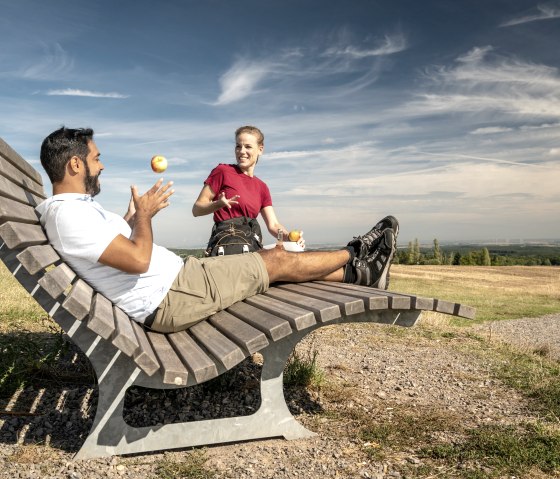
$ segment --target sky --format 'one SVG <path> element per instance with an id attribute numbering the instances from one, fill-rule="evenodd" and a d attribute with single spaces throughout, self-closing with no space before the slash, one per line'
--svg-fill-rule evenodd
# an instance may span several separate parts
<path id="1" fill-rule="evenodd" d="M 401 0 L 205 0 L 95 0 L 0 0 L 0 137 L 42 173 L 47 194 L 52 190 L 38 159 L 42 139 L 60 126 L 93 128 L 104 166 L 98 200 L 106 209 L 125 214 L 132 183 L 145 192 L 159 177 L 175 182 L 171 205 L 154 218 L 155 242 L 171 248 L 202 247 L 209 238 L 212 216 L 193 218 L 191 209 L 211 169 L 219 163 L 234 163 L 234 130 L 241 125 L 257 125 L 265 134 L 265 150 L 254 172 L 270 186 L 276 215 L 286 228 L 303 230 L 308 245 L 345 244 L 353 237 L 367 232 L 383 215 L 394 214 L 400 221 L 399 246 L 412 241 L 512 241 L 560 238 L 560 0 L 543 2 L 519 0 Z M 170 167 L 160 176 L 150 170 L 150 158 L 157 154 L 166 156 Z M 266 233 L 265 244 L 275 241 Z"/>

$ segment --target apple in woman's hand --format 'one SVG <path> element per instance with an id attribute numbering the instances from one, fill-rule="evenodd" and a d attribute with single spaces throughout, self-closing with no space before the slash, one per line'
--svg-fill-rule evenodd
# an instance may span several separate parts
<path id="1" fill-rule="evenodd" d="M 301 231 L 297 230 L 292 230 L 291 232 L 290 230 L 288 237 L 289 241 L 296 242 L 301 238 Z"/>
<path id="2" fill-rule="evenodd" d="M 167 166 L 167 160 L 164 156 L 160 155 L 156 155 L 152 157 L 151 162 L 151 166 L 152 170 L 156 173 L 160 173 L 166 170 Z"/>

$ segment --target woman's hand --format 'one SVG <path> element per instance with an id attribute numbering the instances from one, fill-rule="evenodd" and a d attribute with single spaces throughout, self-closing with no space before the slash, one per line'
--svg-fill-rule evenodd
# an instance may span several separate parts
<path id="1" fill-rule="evenodd" d="M 227 199 L 225 195 L 225 192 L 221 192 L 218 197 L 215 201 L 219 206 L 218 210 L 219 209 L 225 207 L 226 207 L 231 210 L 233 204 L 239 204 L 238 200 L 240 197 L 240 195 L 235 195 L 231 198 Z"/>
<path id="2" fill-rule="evenodd" d="M 222 192 L 218 195 L 216 195 L 209 185 L 205 185 L 202 189 L 197 199 L 193 205 L 192 212 L 194 217 L 211 214 L 220 209 L 226 207 L 231 210 L 233 204 L 238 204 L 239 195 L 235 195 L 228 199 L 225 195 L 225 192 Z"/>

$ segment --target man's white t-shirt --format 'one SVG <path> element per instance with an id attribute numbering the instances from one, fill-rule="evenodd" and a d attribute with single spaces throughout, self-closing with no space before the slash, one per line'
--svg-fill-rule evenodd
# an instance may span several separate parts
<path id="1" fill-rule="evenodd" d="M 79 276 L 137 321 L 141 322 L 157 308 L 169 290 L 183 264 L 183 259 L 165 248 L 154 244 L 149 268 L 147 272 L 142 274 L 129 274 L 98 262 L 99 258 L 114 238 L 120 234 L 129 239 L 132 230 L 122 216 L 107 211 L 89 195 L 70 193 L 64 193 L 49 198 L 36 207 L 41 222 L 47 233 L 50 243 L 59 254 L 74 270 Z"/>

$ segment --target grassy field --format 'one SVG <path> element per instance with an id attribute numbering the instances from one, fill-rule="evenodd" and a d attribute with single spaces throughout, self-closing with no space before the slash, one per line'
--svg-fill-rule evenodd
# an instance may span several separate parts
<path id="1" fill-rule="evenodd" d="M 481 321 L 541 316 L 551 313 L 560 312 L 560 268 L 539 266 L 532 267 L 522 266 L 489 267 L 475 266 L 436 266 L 394 265 L 391 269 L 391 280 L 390 289 L 401 292 L 406 292 L 422 296 L 433 297 L 466 304 L 477 308 L 476 320 Z"/>

